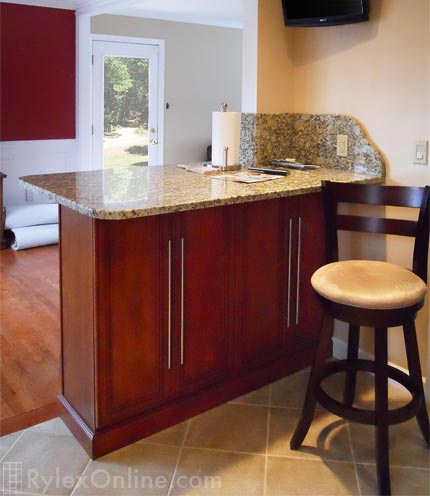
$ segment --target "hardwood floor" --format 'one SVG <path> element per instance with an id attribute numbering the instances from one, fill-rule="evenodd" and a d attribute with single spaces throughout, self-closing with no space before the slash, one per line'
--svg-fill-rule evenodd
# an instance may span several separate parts
<path id="1" fill-rule="evenodd" d="M 53 417 L 57 414 L 57 395 L 61 390 L 60 371 L 60 333 L 58 245 L 14 252 L 11 248 L 0 252 L 1 268 L 1 301 L 0 310 L 1 332 L 0 339 L 1 379 L 1 435 L 5 434 Z"/>

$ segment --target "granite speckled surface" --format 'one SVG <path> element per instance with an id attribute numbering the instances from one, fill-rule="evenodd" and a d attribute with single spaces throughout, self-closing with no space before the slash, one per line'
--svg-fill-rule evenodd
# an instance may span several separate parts
<path id="1" fill-rule="evenodd" d="M 243 167 L 247 167 L 252 166 L 256 162 L 255 157 L 255 146 L 256 140 L 255 136 L 256 130 L 256 120 L 257 114 L 247 113 L 242 113 L 241 120 L 240 142 L 239 155 L 239 164 Z"/>
<path id="2" fill-rule="evenodd" d="M 251 114 L 243 113 L 241 123 L 241 138 L 239 164 L 246 167 L 252 165 L 266 165 L 274 158 L 295 158 L 298 162 L 349 171 L 369 173 L 385 177 L 385 165 L 383 157 L 379 151 L 370 141 L 361 125 L 354 118 L 344 115 L 318 114 L 292 114 L 288 113 L 278 114 Z M 348 136 L 348 157 L 337 157 L 337 134 L 344 134 Z"/>
<path id="3" fill-rule="evenodd" d="M 20 184 L 26 189 L 39 193 L 56 202 L 90 217 L 109 220 L 125 219 L 225 205 L 289 196 L 320 191 L 321 187 L 321 180 L 326 179 L 348 182 L 381 183 L 381 177 L 373 174 L 362 174 L 332 169 L 321 169 L 307 172 L 293 171 L 283 178 L 256 184 L 231 183 L 192 173 L 172 165 L 166 166 L 144 167 L 140 166 L 92 171 L 27 176 L 20 179 Z"/>

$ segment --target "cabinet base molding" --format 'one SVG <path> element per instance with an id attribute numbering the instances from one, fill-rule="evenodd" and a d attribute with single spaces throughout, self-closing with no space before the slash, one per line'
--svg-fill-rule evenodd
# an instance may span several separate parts
<path id="1" fill-rule="evenodd" d="M 63 408 L 61 418 L 92 459 L 95 459 L 190 418 L 220 405 L 237 397 L 248 393 L 298 371 L 310 365 L 313 355 L 313 348 L 309 348 L 300 352 L 271 363 L 260 369 L 252 371 L 247 374 L 216 385 L 184 398 L 177 399 L 165 406 L 151 411 L 101 430 L 92 431 L 83 420 L 63 395 L 59 395 L 59 400 Z"/>
<path id="2" fill-rule="evenodd" d="M 76 411 L 62 394 L 57 396 L 62 409 L 60 416 L 63 421 L 84 449 L 92 458 L 93 444 L 95 435 L 82 419 Z"/>

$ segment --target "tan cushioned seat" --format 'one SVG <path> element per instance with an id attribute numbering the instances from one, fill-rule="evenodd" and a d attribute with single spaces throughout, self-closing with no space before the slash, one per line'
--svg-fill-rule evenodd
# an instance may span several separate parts
<path id="1" fill-rule="evenodd" d="M 387 309 L 402 308 L 414 305 L 424 298 L 426 291 L 426 286 L 422 279 L 409 270 L 387 262 L 354 260 L 333 263 L 323 266 L 312 275 L 311 283 L 316 292 L 327 299 L 342 304 L 369 309 Z"/>

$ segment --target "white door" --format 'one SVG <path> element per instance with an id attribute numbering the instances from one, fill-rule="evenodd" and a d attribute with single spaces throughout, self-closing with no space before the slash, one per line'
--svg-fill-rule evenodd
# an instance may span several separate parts
<path id="1" fill-rule="evenodd" d="M 126 167 L 134 165 L 159 165 L 163 164 L 162 149 L 162 134 L 160 112 L 163 108 L 162 99 L 159 83 L 160 47 L 156 45 L 124 42 L 93 40 L 93 49 L 93 169 L 120 167 Z"/>

